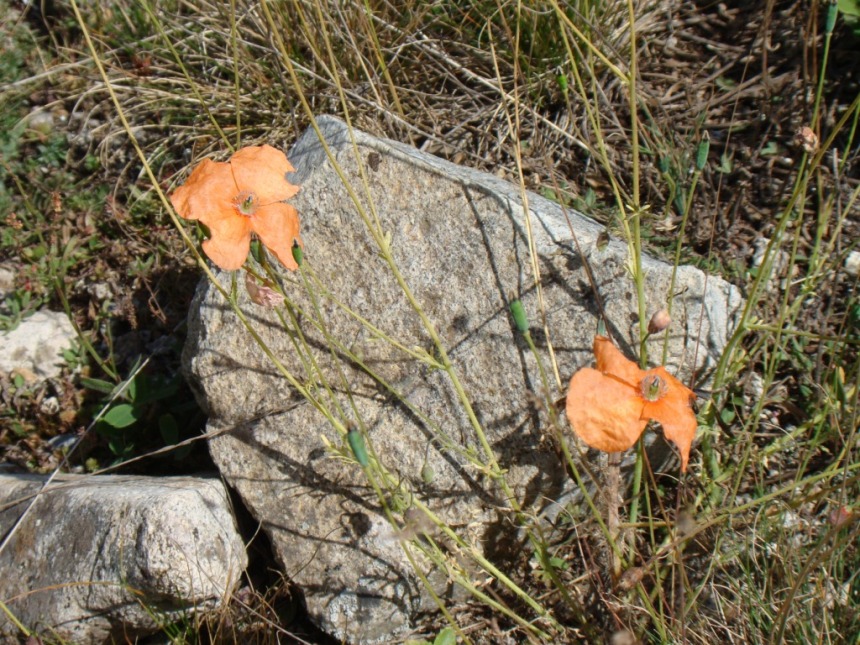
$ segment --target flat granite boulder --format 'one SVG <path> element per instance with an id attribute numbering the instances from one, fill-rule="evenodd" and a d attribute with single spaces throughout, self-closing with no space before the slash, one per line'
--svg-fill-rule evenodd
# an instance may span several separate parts
<path id="1" fill-rule="evenodd" d="M 250 326 L 318 403 L 311 406 L 279 373 L 217 289 L 204 280 L 192 308 L 184 364 L 210 417 L 210 429 L 224 432 L 210 442 L 210 452 L 226 480 L 234 486 L 269 536 L 287 575 L 303 590 L 310 616 L 334 637 L 359 644 L 394 639 L 409 630 L 417 614 L 435 608 L 399 542 L 414 523 L 414 500 L 419 499 L 492 561 L 513 563 L 525 548 L 502 491 L 474 462 L 489 461 L 473 424 L 480 424 L 518 502 L 530 515 L 548 517 L 576 499 L 575 488 L 558 457 L 545 412 L 536 401 L 560 398 L 574 370 L 590 363 L 599 310 L 564 212 L 557 204 L 528 193 L 529 216 L 550 338 L 543 331 L 519 188 L 492 176 L 451 164 L 399 144 L 350 130 L 338 119 L 323 117 L 317 120 L 326 145 L 309 129 L 289 154 L 301 192 L 291 201 L 301 213 L 306 269 L 281 277 L 294 314 L 252 303 L 241 278 L 218 272 L 217 281 L 228 294 L 234 292 Z M 719 358 L 742 302 L 737 289 L 690 266 L 677 270 L 667 366 L 686 381 L 694 372 L 700 384 Z M 630 356 L 638 345 L 635 290 L 628 274 L 626 246 L 617 241 L 597 245 L 603 226 L 568 210 L 579 247 L 592 268 L 611 332 Z M 400 481 L 387 493 L 394 526 L 387 520 L 367 478 L 322 410 L 365 435 L 380 463 Z M 645 257 L 648 314 L 667 305 L 673 267 Z M 510 319 L 511 299 L 522 299 L 552 390 L 547 397 L 536 361 Z M 357 205 L 388 239 L 402 282 L 384 262 Z M 449 576 L 418 559 L 434 592 L 444 600 L 457 595 Z M 440 356 L 426 325 L 433 327 L 452 364 L 463 390 L 432 362 Z M 661 439 L 650 448 L 654 467 L 673 454 Z M 662 355 L 662 337 L 648 342 L 653 357 Z M 558 381 L 551 366 L 550 345 L 558 366 Z M 461 396 L 467 398 L 475 415 L 467 415 Z M 409 290 L 424 319 L 404 292 Z"/>
<path id="2" fill-rule="evenodd" d="M 29 505 L 44 484 L 45 476 L 0 474 L 0 533 L 4 542 L 0 557 L 0 600 L 16 619 L 34 634 L 71 643 L 133 642 L 135 638 L 158 631 L 160 626 L 186 618 L 195 610 L 214 609 L 233 592 L 248 562 L 243 542 L 236 528 L 225 486 L 218 478 L 114 476 L 60 476 Z M 0 611 L 0 640 L 21 635 L 5 613 Z"/>

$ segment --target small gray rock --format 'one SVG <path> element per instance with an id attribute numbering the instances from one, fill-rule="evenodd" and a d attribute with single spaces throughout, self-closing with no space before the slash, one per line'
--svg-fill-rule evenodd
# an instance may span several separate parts
<path id="1" fill-rule="evenodd" d="M 114 643 L 157 631 L 160 624 L 171 623 L 197 609 L 214 608 L 234 590 L 248 562 L 243 542 L 237 531 L 225 488 L 219 479 L 186 477 L 155 478 L 114 476 L 62 476 L 41 494 L 0 553 L 0 599 L 24 626 L 38 633 L 76 643 Z M 45 481 L 44 476 L 0 474 L 0 535 L 6 536 Z M 0 636 L 12 637 L 18 632 L 5 614 L 0 613 Z"/>
<path id="2" fill-rule="evenodd" d="M 9 373 L 16 370 L 31 373 L 42 380 L 58 376 L 65 362 L 61 354 L 66 350 L 71 349 L 76 338 L 76 333 L 67 316 L 63 313 L 42 310 L 25 319 L 13 330 L 0 334 L 0 371 Z"/>

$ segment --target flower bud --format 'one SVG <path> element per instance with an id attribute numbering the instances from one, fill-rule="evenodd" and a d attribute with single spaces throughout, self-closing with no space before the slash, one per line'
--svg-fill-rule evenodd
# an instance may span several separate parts
<path id="1" fill-rule="evenodd" d="M 672 321 L 671 317 L 666 309 L 661 309 L 653 314 L 648 325 L 648 334 L 655 334 L 668 328 Z"/>

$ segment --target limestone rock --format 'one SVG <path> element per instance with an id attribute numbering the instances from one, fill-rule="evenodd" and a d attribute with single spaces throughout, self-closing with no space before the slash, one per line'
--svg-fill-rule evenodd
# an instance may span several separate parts
<path id="1" fill-rule="evenodd" d="M 341 121 L 324 117 L 317 123 L 352 192 L 348 192 L 313 130 L 303 135 L 289 156 L 302 190 L 292 202 L 301 212 L 306 271 L 282 277 L 297 318 L 287 333 L 274 310 L 253 304 L 238 278 L 237 303 L 271 351 L 331 415 L 360 429 L 385 467 L 400 479 L 400 488 L 386 492 L 395 508 L 395 527 L 387 521 L 362 469 L 348 459 L 344 440 L 320 412 L 294 390 L 252 338 L 219 291 L 204 280 L 192 308 L 184 363 L 210 416 L 210 429 L 226 431 L 209 444 L 215 463 L 266 529 L 288 576 L 303 589 L 311 618 L 339 639 L 366 644 L 396 638 L 420 612 L 434 607 L 405 557 L 398 537 L 409 531 L 414 510 L 405 508 L 417 497 L 495 561 L 513 561 L 525 546 L 499 489 L 473 465 L 471 455 L 486 462 L 484 451 L 452 379 L 419 356 L 440 357 L 430 334 L 386 263 L 356 206 L 360 205 L 388 239 L 403 280 L 444 346 L 479 423 L 520 504 L 532 514 L 553 515 L 562 503 L 575 499 L 574 488 L 554 449 L 546 412 L 534 402 L 561 397 L 574 370 L 592 362 L 591 347 L 599 309 L 562 208 L 532 193 L 527 198 L 550 338 L 543 331 L 519 189 L 492 176 L 456 166 L 410 148 L 347 129 Z M 683 266 L 676 275 L 667 365 L 683 379 L 707 373 L 718 359 L 742 302 L 737 290 L 724 281 Z M 626 269 L 626 247 L 618 241 L 597 245 L 602 226 L 568 210 L 581 253 L 588 258 L 603 302 L 610 331 L 630 356 L 638 345 L 635 291 Z M 551 382 L 547 397 L 534 356 L 516 331 L 508 311 L 511 298 L 520 298 L 530 316 L 532 333 Z M 646 257 L 648 315 L 667 304 L 672 268 Z M 447 599 L 454 592 L 446 575 L 421 561 L 437 594 Z M 667 450 L 662 440 L 653 447 L 652 464 L 659 465 Z M 218 273 L 219 285 L 229 294 L 233 288 L 230 274 Z M 648 343 L 653 357 L 663 354 L 659 338 Z M 559 384 L 551 367 L 550 342 L 558 365 Z"/>
<path id="2" fill-rule="evenodd" d="M 37 633 L 76 643 L 101 643 L 118 642 L 157 631 L 160 626 L 188 616 L 192 610 L 215 607 L 234 590 L 247 563 L 243 542 L 236 529 L 225 488 L 219 479 L 184 477 L 156 478 L 116 476 L 62 476 L 40 495 L 0 553 L 0 599 L 24 626 Z M 0 534 L 5 537 L 44 482 L 44 476 L 0 474 Z M 0 637 L 11 637 L 18 632 L 4 614 L 0 612 Z"/>
<path id="3" fill-rule="evenodd" d="M 77 334 L 64 312 L 38 311 L 24 320 L 13 330 L 0 334 L 0 371 L 9 372 L 16 370 L 44 379 L 58 376 L 65 362 L 62 357 L 63 351 L 71 348 Z"/>

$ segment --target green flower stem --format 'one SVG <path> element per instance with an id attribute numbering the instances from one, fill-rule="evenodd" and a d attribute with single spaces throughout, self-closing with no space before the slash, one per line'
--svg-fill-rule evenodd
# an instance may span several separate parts
<path id="1" fill-rule="evenodd" d="M 413 497 L 412 503 L 441 533 L 469 555 L 480 567 L 494 577 L 507 588 L 518 597 L 542 618 L 546 620 L 555 628 L 561 630 L 560 626 L 550 613 L 479 552 L 460 537 L 440 518 L 428 507 L 418 499 Z M 398 523 L 387 502 L 381 486 L 377 481 L 375 472 L 379 474 L 385 482 L 386 488 L 392 488 L 393 476 L 384 469 L 379 461 L 375 460 L 368 466 L 361 466 L 384 509 L 385 514 L 389 522 L 393 527 L 398 528 Z M 545 636 L 541 631 L 508 609 L 506 614 L 535 633 Z M 456 581 L 471 592 L 476 590 L 463 578 Z M 374 466 L 379 469 L 374 472 Z"/>
<path id="2" fill-rule="evenodd" d="M 229 138 L 220 125 L 219 121 L 209 108 L 209 103 L 200 92 L 198 83 L 194 81 L 185 64 L 185 59 L 176 48 L 174 43 L 178 40 L 177 34 L 169 34 L 164 31 L 163 22 L 154 12 L 149 1 L 138 3 L 145 11 L 149 20 L 149 24 L 153 25 L 161 39 L 162 43 L 168 48 L 172 56 L 196 101 L 195 106 L 203 111 L 206 115 L 210 124 L 218 134 L 221 141 L 232 153 L 236 150 Z M 92 46 L 88 32 L 80 15 L 76 0 L 72 0 L 72 5 L 76 16 L 77 24 L 82 28 L 89 48 L 107 88 L 118 110 L 119 116 L 127 133 L 136 149 L 138 148 L 136 140 L 114 95 L 112 87 Z M 142 155 L 142 151 L 138 150 L 148 174 L 150 174 L 148 163 Z M 158 186 L 153 177 L 149 177 L 153 182 L 152 186 Z M 162 191 L 157 187 L 157 191 L 163 199 Z"/>
<path id="3" fill-rule="evenodd" d="M 533 599 L 512 580 L 479 552 L 470 545 L 465 542 L 422 502 L 416 499 L 412 501 L 417 508 L 429 518 L 433 523 L 445 536 L 470 553 L 475 562 L 503 584 L 531 608 L 537 614 L 555 627 L 559 627 L 558 623 L 546 609 Z M 532 625 L 530 629 L 537 629 Z"/>
<path id="4" fill-rule="evenodd" d="M 375 460 L 372 465 L 370 462 L 359 465 L 365 475 L 383 510 L 383 513 L 393 530 L 399 530 L 399 524 L 387 501 L 386 496 L 375 475 L 379 474 L 386 484 L 387 489 L 391 489 L 390 483 L 391 475 L 383 469 L 379 461 Z M 461 630 L 457 622 L 447 609 L 445 604 L 435 591 L 430 582 L 423 573 L 421 568 L 410 551 L 405 540 L 397 540 L 400 546 L 414 571 L 421 581 L 424 587 L 449 623 L 465 642 L 471 642 Z M 430 558 L 437 563 L 444 566 L 444 562 L 437 559 Z M 375 472 L 374 467 L 380 469 Z M 435 519 L 441 524 L 441 520 Z"/>
<path id="5" fill-rule="evenodd" d="M 432 369 L 443 369 L 443 365 L 434 359 L 429 353 L 409 348 L 404 345 L 381 330 L 368 320 L 359 315 L 338 299 L 321 284 L 311 265 L 307 269 L 309 275 L 314 282 L 314 286 L 318 293 L 334 304 L 345 313 L 362 325 L 376 339 L 391 345 L 410 357 L 415 359 Z"/>
<path id="6" fill-rule="evenodd" d="M 0 611 L 5 614 L 9 621 L 14 624 L 17 629 L 25 636 L 29 638 L 33 635 L 32 633 L 17 617 L 8 607 L 3 601 L 0 601 Z"/>
<path id="7" fill-rule="evenodd" d="M 405 555 L 409 561 L 412 569 L 421 581 L 425 589 L 433 600 L 437 607 L 465 645 L 472 642 L 461 628 L 456 620 L 449 612 L 444 602 L 435 591 L 416 560 L 409 547 L 410 545 L 401 540 L 400 542 Z"/>
<path id="8" fill-rule="evenodd" d="M 666 310 L 671 316 L 673 309 L 677 274 L 680 263 L 685 233 L 692 207 L 693 200 L 698 183 L 702 174 L 702 170 L 697 162 L 694 171 L 690 186 L 686 193 L 685 205 L 681 223 L 677 235 L 677 240 L 669 286 L 666 295 Z M 664 337 L 663 350 L 661 364 L 665 365 L 668 358 L 668 347 L 669 329 L 664 330 Z"/>
<path id="9" fill-rule="evenodd" d="M 483 466 L 480 462 L 475 461 L 473 455 L 458 445 L 431 419 L 425 415 L 423 411 L 416 407 L 393 385 L 387 381 L 364 362 L 362 358 L 354 353 L 337 338 L 327 335 L 327 340 L 334 348 L 407 407 L 419 420 L 433 430 L 435 435 L 434 439 L 440 447 L 458 455 L 478 466 Z M 307 321 L 322 333 L 325 333 L 322 326 L 310 315 L 294 303 L 291 303 L 293 319 L 296 320 L 298 315 L 304 315 Z M 305 261 L 304 265 L 308 275 L 318 284 L 311 264 Z M 349 314 L 350 310 L 331 296 L 331 294 L 326 293 L 329 299 Z M 414 355 L 418 360 L 422 360 L 422 356 Z M 353 316 L 360 321 L 361 317 Z"/>
<path id="10" fill-rule="evenodd" d="M 605 539 L 616 557 L 622 558 L 622 554 L 611 533 L 605 523 L 599 510 L 596 506 L 584 483 L 571 453 L 559 427 L 558 432 L 558 441 L 567 464 L 576 482 L 579 489 L 595 520 L 598 524 Z M 596 482 L 596 479 L 592 474 L 591 479 Z"/>
<path id="11" fill-rule="evenodd" d="M 637 457 L 634 466 L 634 471 L 632 484 L 631 499 L 629 511 L 629 523 L 637 523 L 639 516 L 639 507 L 641 491 L 644 461 L 645 457 L 644 452 L 644 443 L 641 435 L 636 444 L 636 449 Z M 628 546 L 630 563 L 635 561 L 636 551 L 636 546 L 632 538 Z"/>
<path id="12" fill-rule="evenodd" d="M 382 227 L 373 202 L 369 201 L 369 214 L 363 207 L 357 195 L 334 156 L 317 125 L 312 109 L 303 93 L 299 92 L 298 96 L 328 158 L 379 250 L 379 254 L 389 267 L 393 276 L 413 310 L 419 318 L 439 354 L 441 364 L 455 390 L 487 460 L 486 473 L 499 485 L 504 495 L 505 501 L 515 512 L 520 513 L 519 504 L 508 484 L 465 390 L 434 326 L 420 306 L 393 258 L 390 246 L 390 236 L 382 231 Z M 300 82 L 293 64 L 286 52 L 280 33 L 275 28 L 267 0 L 263 0 L 261 7 L 269 24 L 273 29 L 273 34 L 294 87 L 301 87 Z M 348 110 L 343 110 L 348 127 L 351 133 L 351 124 Z M 363 167 L 359 164 L 359 170 L 366 189 L 367 183 Z M 342 103 L 346 101 L 339 86 Z"/>

